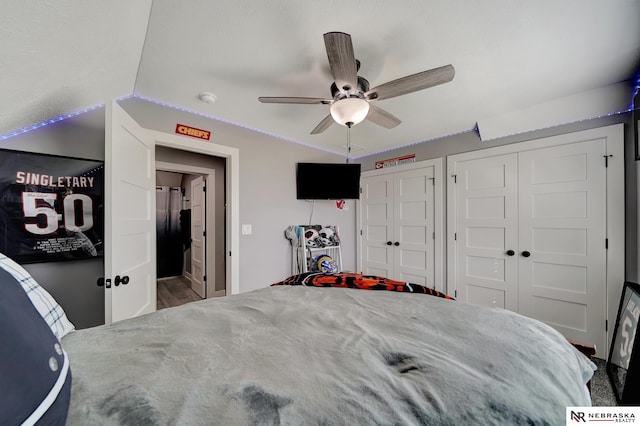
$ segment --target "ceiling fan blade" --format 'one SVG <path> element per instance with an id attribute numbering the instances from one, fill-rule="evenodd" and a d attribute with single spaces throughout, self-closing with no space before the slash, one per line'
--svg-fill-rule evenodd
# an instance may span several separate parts
<path id="1" fill-rule="evenodd" d="M 442 67 L 436 68 L 400 78 L 380 85 L 369 90 L 365 95 L 369 100 L 379 100 L 386 99 L 414 92 L 445 83 L 450 82 L 453 78 L 455 74 L 455 68 L 451 65 L 447 65 Z"/>
<path id="2" fill-rule="evenodd" d="M 388 129 L 394 128 L 401 123 L 401 120 L 384 110 L 374 105 L 370 104 L 369 112 L 366 119 L 372 122 Z"/>
<path id="3" fill-rule="evenodd" d="M 346 93 L 357 90 L 357 66 L 350 34 L 343 33 L 341 32 L 330 32 L 324 34 L 324 38 L 328 59 L 333 77 L 339 90 Z"/>
<path id="4" fill-rule="evenodd" d="M 326 99 L 322 98 L 298 97 L 259 97 L 258 100 L 263 103 L 274 103 L 297 104 L 329 104 L 333 102 L 333 100 Z"/>
<path id="5" fill-rule="evenodd" d="M 332 116 L 330 114 L 324 118 L 311 132 L 311 134 L 316 134 L 320 133 L 324 131 L 328 128 L 335 122 Z"/>

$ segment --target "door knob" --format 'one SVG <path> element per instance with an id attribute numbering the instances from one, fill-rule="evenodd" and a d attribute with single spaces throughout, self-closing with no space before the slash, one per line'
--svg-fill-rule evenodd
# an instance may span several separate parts
<path id="1" fill-rule="evenodd" d="M 127 276 L 119 277 L 121 276 L 117 275 L 114 280 L 114 284 L 115 286 L 119 286 L 121 284 L 125 285 L 129 283 L 129 277 Z"/>
<path id="2" fill-rule="evenodd" d="M 401 244 L 399 242 L 395 242 L 394 244 L 395 246 L 399 246 Z"/>
<path id="3" fill-rule="evenodd" d="M 387 241 L 386 244 L 386 245 L 391 246 L 393 243 L 391 241 Z"/>
<path id="4" fill-rule="evenodd" d="M 514 256 L 515 255 L 515 251 L 513 250 L 508 250 L 507 252 L 506 250 L 506 255 L 510 256 Z"/>
<path id="5" fill-rule="evenodd" d="M 524 257 L 530 257 L 531 253 L 528 251 L 524 251 L 520 254 Z"/>

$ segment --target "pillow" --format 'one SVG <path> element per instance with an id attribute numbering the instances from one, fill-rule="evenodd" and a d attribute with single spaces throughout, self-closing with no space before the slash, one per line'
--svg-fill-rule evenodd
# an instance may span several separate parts
<path id="1" fill-rule="evenodd" d="M 40 314 L 33 305 L 18 281 L 7 271 L 0 269 L 0 334 L 2 341 L 0 348 L 0 383 L 3 390 L 0 400 L 0 425 L 34 424 L 65 425 L 70 400 L 71 372 L 68 359 L 58 340 Z"/>
<path id="2" fill-rule="evenodd" d="M 69 321 L 63 309 L 47 291 L 39 285 L 27 271 L 20 265 L 0 252 L 0 267 L 14 277 L 19 282 L 34 306 L 51 329 L 55 336 L 59 339 L 75 329 L 74 325 Z"/>

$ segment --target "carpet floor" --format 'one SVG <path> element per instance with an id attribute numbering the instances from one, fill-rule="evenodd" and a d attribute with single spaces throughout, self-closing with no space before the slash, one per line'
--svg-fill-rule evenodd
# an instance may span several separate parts
<path id="1" fill-rule="evenodd" d="M 618 405 L 608 376 L 606 370 L 606 361 L 598 358 L 593 358 L 594 363 L 597 365 L 598 369 L 595 373 L 592 379 L 591 384 L 592 406 L 616 406 Z"/>

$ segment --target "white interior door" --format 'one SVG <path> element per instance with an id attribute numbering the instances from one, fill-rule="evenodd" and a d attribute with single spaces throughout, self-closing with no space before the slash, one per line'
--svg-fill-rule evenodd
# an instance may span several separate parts
<path id="1" fill-rule="evenodd" d="M 517 154 L 504 155 L 458 162 L 455 165 L 456 228 L 455 245 L 456 277 L 457 297 L 460 301 L 518 311 L 517 253 L 518 248 L 517 221 L 518 210 L 517 193 Z"/>
<path id="2" fill-rule="evenodd" d="M 523 152 L 519 154 L 519 299 L 520 313 L 540 320 L 552 326 L 568 337 L 596 344 L 597 348 L 604 350 L 606 346 L 605 322 L 606 318 L 606 173 L 604 158 L 607 144 L 603 138 L 589 141 Z"/>
<path id="3" fill-rule="evenodd" d="M 154 142 L 145 129 L 141 127 L 114 101 L 106 104 L 105 174 L 105 320 L 107 324 L 151 312 L 156 311 L 155 194 L 155 159 Z"/>
<path id="4" fill-rule="evenodd" d="M 361 242 L 361 257 L 362 273 L 369 275 L 374 275 L 392 278 L 394 274 L 393 267 L 393 245 L 394 218 L 393 214 L 394 204 L 394 187 L 393 174 L 384 174 L 361 179 L 362 194 L 360 198 L 362 235 Z"/>
<path id="5" fill-rule="evenodd" d="M 192 290 L 202 298 L 206 298 L 205 282 L 204 278 L 205 274 L 205 222 L 205 182 L 203 177 L 200 176 L 191 181 L 191 242 Z"/>
<path id="6" fill-rule="evenodd" d="M 434 253 L 435 249 L 434 208 L 434 166 L 394 173 L 394 230 L 393 235 L 394 267 L 394 277 L 399 280 L 426 286 L 431 288 L 435 288 L 435 262 Z"/>

